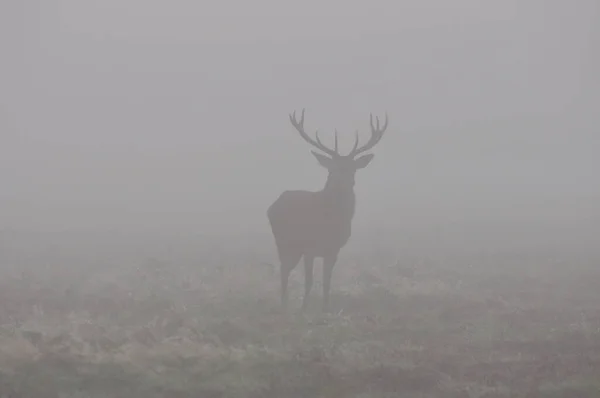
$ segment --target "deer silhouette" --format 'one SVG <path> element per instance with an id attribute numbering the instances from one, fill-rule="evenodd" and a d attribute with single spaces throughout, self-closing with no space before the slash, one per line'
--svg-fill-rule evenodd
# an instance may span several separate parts
<path id="1" fill-rule="evenodd" d="M 281 290 L 281 304 L 287 308 L 289 275 L 303 257 L 305 272 L 305 288 L 302 306 L 303 311 L 307 306 L 307 302 L 313 283 L 313 264 L 316 257 L 323 258 L 323 310 L 328 311 L 332 273 L 340 251 L 347 243 L 351 235 L 351 225 L 355 210 L 355 197 L 354 188 L 356 171 L 365 167 L 373 160 L 374 154 L 367 154 L 357 158 L 357 156 L 373 148 L 381 139 L 388 125 L 388 117 L 385 113 L 385 121 L 381 127 L 378 116 L 374 121 L 370 114 L 371 137 L 365 145 L 359 147 L 359 138 L 357 130 L 354 146 L 348 155 L 341 155 L 338 151 L 338 137 L 335 129 L 335 145 L 333 150 L 325 146 L 321 141 L 317 129 L 314 140 L 304 131 L 304 108 L 300 120 L 296 120 L 296 112 L 289 115 L 290 121 L 302 138 L 322 153 L 311 151 L 321 166 L 328 170 L 328 177 L 323 189 L 319 191 L 292 190 L 284 191 L 268 209 L 267 214 L 277 249 L 280 264 Z"/>

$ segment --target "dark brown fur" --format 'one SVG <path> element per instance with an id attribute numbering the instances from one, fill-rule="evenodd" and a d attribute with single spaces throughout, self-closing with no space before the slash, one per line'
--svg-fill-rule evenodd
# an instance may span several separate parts
<path id="1" fill-rule="evenodd" d="M 335 151 L 325 147 L 320 141 L 317 132 L 316 141 L 311 139 L 304 131 L 304 109 L 300 122 L 296 121 L 295 114 L 290 115 L 290 121 L 305 140 L 321 151 L 326 153 L 329 157 L 316 152 L 312 152 L 322 166 L 328 169 L 329 173 L 325 187 L 318 192 L 296 190 L 283 192 L 268 209 L 267 213 L 276 245 L 280 262 L 281 288 L 282 305 L 287 306 L 288 295 L 287 291 L 289 275 L 303 257 L 304 258 L 305 274 L 305 290 L 302 307 L 304 310 L 313 284 L 313 264 L 316 257 L 323 257 L 323 308 L 328 309 L 332 272 L 340 251 L 347 243 L 351 235 L 351 225 L 355 210 L 354 184 L 356 171 L 367 166 L 375 155 L 369 154 L 356 159 L 357 155 L 372 148 L 381 138 L 387 126 L 387 114 L 384 126 L 380 128 L 378 119 L 375 127 L 371 116 L 372 136 L 368 143 L 358 149 L 358 133 L 353 150 L 348 155 L 342 156 L 337 152 L 337 131 Z"/>

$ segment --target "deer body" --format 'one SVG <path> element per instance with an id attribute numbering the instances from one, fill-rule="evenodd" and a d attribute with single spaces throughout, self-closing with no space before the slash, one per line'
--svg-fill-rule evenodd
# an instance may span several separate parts
<path id="1" fill-rule="evenodd" d="M 291 190 L 283 192 L 268 209 L 267 213 L 276 245 L 280 262 L 281 290 L 282 305 L 286 306 L 288 297 L 287 290 L 289 275 L 303 257 L 305 268 L 305 291 L 302 308 L 306 308 L 313 281 L 313 264 L 316 257 L 323 257 L 323 306 L 326 310 L 328 306 L 332 271 L 340 251 L 347 243 L 351 235 L 353 218 L 355 210 L 354 178 L 356 170 L 366 167 L 374 156 L 369 154 L 354 160 L 355 156 L 373 147 L 380 139 L 387 126 L 387 118 L 384 126 L 380 130 L 378 118 L 376 129 L 371 118 L 372 136 L 365 146 L 358 148 L 358 133 L 353 150 L 346 156 L 339 155 L 337 148 L 337 131 L 334 151 L 322 145 L 317 132 L 316 141 L 308 137 L 303 128 L 304 114 L 303 110 L 301 121 L 296 121 L 295 114 L 290 116 L 290 120 L 303 138 L 322 152 L 327 153 L 329 157 L 316 152 L 312 152 L 322 166 L 328 169 L 329 173 L 326 184 L 322 190 L 316 191 Z"/>
<path id="2" fill-rule="evenodd" d="M 323 190 L 315 192 L 305 191 L 286 191 L 269 207 L 268 216 L 276 242 L 279 251 L 283 250 L 300 252 L 305 255 L 315 257 L 324 257 L 328 255 L 337 255 L 348 241 L 351 235 L 351 224 L 354 213 L 355 201 L 354 191 L 341 194 L 330 189 L 326 186 Z"/>

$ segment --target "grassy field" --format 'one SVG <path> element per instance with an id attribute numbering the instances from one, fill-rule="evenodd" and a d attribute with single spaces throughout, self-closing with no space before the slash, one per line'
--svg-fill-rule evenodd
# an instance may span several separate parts
<path id="1" fill-rule="evenodd" d="M 298 311 L 302 289 L 301 267 L 297 268 L 291 281 L 291 310 L 284 314 L 278 307 L 278 270 L 244 261 L 213 261 L 183 265 L 157 261 L 108 269 L 88 277 L 77 277 L 66 267 L 38 273 L 7 272 L 0 285 L 0 397 L 62 398 L 155 397 L 362 397 L 438 397 L 485 398 L 518 397 L 600 397 L 600 271 L 590 259 L 555 261 L 542 256 L 498 253 L 465 257 L 402 258 L 378 264 L 350 256 L 335 268 L 331 314 L 320 313 L 320 263 L 310 309 L 304 314 Z"/>

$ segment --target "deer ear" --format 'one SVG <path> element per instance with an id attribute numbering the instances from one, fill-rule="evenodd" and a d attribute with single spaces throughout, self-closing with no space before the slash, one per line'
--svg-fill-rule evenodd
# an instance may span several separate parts
<path id="1" fill-rule="evenodd" d="M 332 160 L 331 158 L 313 151 L 310 152 L 315 156 L 315 157 L 318 161 L 320 165 L 328 169 L 330 168 L 332 164 Z"/>
<path id="2" fill-rule="evenodd" d="M 361 169 L 366 167 L 371 161 L 374 157 L 374 155 L 372 154 L 368 154 L 359 158 L 354 161 L 355 167 L 357 169 Z"/>

